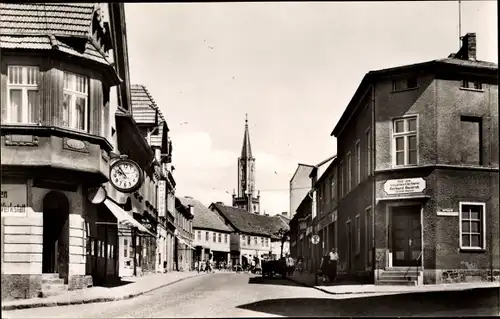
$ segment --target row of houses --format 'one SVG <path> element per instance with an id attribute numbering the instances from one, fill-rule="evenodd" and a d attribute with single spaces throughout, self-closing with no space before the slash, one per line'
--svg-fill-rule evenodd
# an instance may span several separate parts
<path id="1" fill-rule="evenodd" d="M 2 299 L 28 298 L 96 285 L 111 285 L 119 283 L 121 278 L 174 270 L 187 270 L 192 266 L 193 246 L 193 210 L 176 199 L 172 160 L 173 149 L 167 122 L 148 90 L 143 85 L 132 85 L 130 80 L 124 5 L 119 3 L 99 4 L 27 4 L 1 3 L 0 7 L 1 89 L 1 167 L 2 173 L 1 196 L 1 259 Z"/>
<path id="2" fill-rule="evenodd" d="M 186 206 L 192 207 L 194 216 L 193 224 L 194 236 L 193 244 L 196 248 L 195 260 L 211 260 L 217 262 L 230 262 L 234 265 L 246 265 L 257 259 L 277 259 L 289 253 L 289 241 L 287 237 L 289 229 L 289 220 L 284 214 L 272 216 L 255 214 L 244 209 L 232 206 L 227 206 L 220 202 L 212 203 L 208 208 L 192 197 L 179 197 L 180 201 Z"/>
<path id="3" fill-rule="evenodd" d="M 294 257 L 304 256 L 307 270 L 315 273 L 323 254 L 335 247 L 339 254 L 339 272 L 344 276 L 377 283 L 402 284 L 406 283 L 425 284 L 482 280 L 498 280 L 500 267 L 499 160 L 498 93 L 498 64 L 476 60 L 476 34 L 469 33 L 462 38 L 462 47 L 458 52 L 443 59 L 370 72 L 366 74 L 331 134 L 337 139 L 337 155 L 315 165 L 300 164 L 290 182 L 290 211 L 293 217 L 290 223 L 291 253 Z"/>

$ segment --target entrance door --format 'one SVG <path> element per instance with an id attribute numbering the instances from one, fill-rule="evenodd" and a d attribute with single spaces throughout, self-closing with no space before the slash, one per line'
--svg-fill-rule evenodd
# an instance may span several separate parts
<path id="1" fill-rule="evenodd" d="M 420 255 L 422 247 L 421 238 L 420 210 L 420 206 L 401 206 L 397 207 L 392 207 L 392 222 L 393 266 L 413 266 L 420 265 Z"/>
<path id="2" fill-rule="evenodd" d="M 66 284 L 68 279 L 69 255 L 69 203 L 65 195 L 59 192 L 50 192 L 45 197 L 43 203 L 43 240 L 42 263 L 42 273 L 58 273 L 60 278 L 64 278 Z"/>

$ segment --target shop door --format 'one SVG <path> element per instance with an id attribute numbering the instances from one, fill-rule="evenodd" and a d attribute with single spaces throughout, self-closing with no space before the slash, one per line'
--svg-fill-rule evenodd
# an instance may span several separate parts
<path id="1" fill-rule="evenodd" d="M 393 266 L 415 266 L 420 264 L 419 256 L 420 256 L 422 246 L 421 241 L 420 207 L 420 206 L 401 206 L 392 208 L 392 224 Z"/>

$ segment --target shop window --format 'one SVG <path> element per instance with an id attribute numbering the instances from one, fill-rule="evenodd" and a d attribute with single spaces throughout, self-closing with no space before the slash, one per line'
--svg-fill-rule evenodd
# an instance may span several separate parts
<path id="1" fill-rule="evenodd" d="M 63 103 L 61 112 L 62 116 L 62 126 L 83 131 L 88 131 L 88 78 L 83 76 L 65 71 L 64 74 L 64 84 Z"/>
<path id="2" fill-rule="evenodd" d="M 465 249 L 485 249 L 485 203 L 460 203 L 460 248 Z"/>
<path id="3" fill-rule="evenodd" d="M 38 85 L 39 75 L 39 68 L 34 66 L 8 66 L 7 98 L 8 104 L 6 118 L 6 122 L 11 123 L 21 123 L 36 124 L 39 120 L 39 89 Z"/>
<path id="4" fill-rule="evenodd" d="M 417 121 L 417 117 L 410 117 L 406 118 L 394 120 L 393 125 L 393 161 L 394 165 L 398 166 L 417 165 L 418 157 L 417 138 L 418 134 Z"/>

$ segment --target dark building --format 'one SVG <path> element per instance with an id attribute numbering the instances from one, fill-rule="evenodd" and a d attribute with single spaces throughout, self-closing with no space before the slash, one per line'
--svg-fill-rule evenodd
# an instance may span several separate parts
<path id="1" fill-rule="evenodd" d="M 418 284 L 478 280 L 489 280 L 498 275 L 500 256 L 499 220 L 498 109 L 497 64 L 476 60 L 476 35 L 469 33 L 462 38 L 463 45 L 459 52 L 446 58 L 367 73 L 332 133 L 338 140 L 339 180 L 338 230 L 340 261 L 340 270 L 353 276 L 368 277 L 378 283 L 396 284 L 411 281 Z"/>

